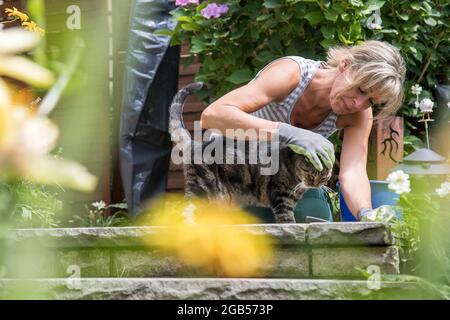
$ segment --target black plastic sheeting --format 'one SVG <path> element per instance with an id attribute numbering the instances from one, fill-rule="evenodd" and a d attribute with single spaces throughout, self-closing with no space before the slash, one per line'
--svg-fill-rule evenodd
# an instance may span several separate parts
<path id="1" fill-rule="evenodd" d="M 125 66 L 123 96 L 121 113 L 119 145 L 120 149 L 120 167 L 124 190 L 127 201 L 129 214 L 135 216 L 142 210 L 142 206 L 145 201 L 166 191 L 171 145 L 170 137 L 168 131 L 169 106 L 177 90 L 180 47 L 169 47 L 170 37 L 153 34 L 155 30 L 166 28 L 174 30 L 176 23 L 170 20 L 169 12 L 175 8 L 174 2 L 166 0 L 135 0 L 132 7 L 129 36 L 128 52 Z"/>
<path id="2" fill-rule="evenodd" d="M 450 103 L 450 84 L 437 84 L 434 89 L 434 93 L 436 98 L 436 103 L 437 105 L 433 113 L 433 118 L 435 118 L 435 123 L 432 125 L 440 127 L 445 124 L 448 124 L 448 121 L 450 121 L 450 108 L 447 103 Z"/>
<path id="3" fill-rule="evenodd" d="M 448 137 L 450 137 L 450 105 L 449 107 L 450 99 L 450 83 L 437 84 L 434 89 L 435 103 L 434 109 L 432 114 L 433 122 L 431 122 L 430 128 L 431 148 L 433 149 L 445 157 L 450 156 L 450 147 L 448 141 Z"/>

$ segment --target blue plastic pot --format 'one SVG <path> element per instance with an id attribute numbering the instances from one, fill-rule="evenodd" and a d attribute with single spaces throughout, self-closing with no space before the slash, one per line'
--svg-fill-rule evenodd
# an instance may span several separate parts
<path id="1" fill-rule="evenodd" d="M 371 191 L 371 195 L 372 207 L 376 208 L 382 205 L 395 205 L 399 199 L 399 195 L 392 191 L 388 189 L 388 183 L 385 181 L 374 180 L 370 180 Z M 353 215 L 348 208 L 346 204 L 342 194 L 339 188 L 339 181 L 337 185 L 339 191 L 341 214 L 343 221 L 351 222 L 352 221 L 357 221 Z"/>

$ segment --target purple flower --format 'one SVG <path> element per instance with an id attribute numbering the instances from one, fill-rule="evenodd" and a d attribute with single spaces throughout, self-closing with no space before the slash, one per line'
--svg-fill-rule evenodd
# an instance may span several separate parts
<path id="1" fill-rule="evenodd" d="M 202 10 L 201 11 L 202 16 L 206 18 L 207 19 L 209 19 L 213 17 L 216 18 L 220 17 L 221 15 L 227 13 L 229 9 L 227 5 L 219 5 L 216 3 L 212 3 L 210 4 L 209 4 Z"/>
<path id="2" fill-rule="evenodd" d="M 197 5 L 199 4 L 199 0 L 176 0 L 176 3 L 175 1 L 176 6 L 186 6 L 190 4 L 197 4 Z"/>

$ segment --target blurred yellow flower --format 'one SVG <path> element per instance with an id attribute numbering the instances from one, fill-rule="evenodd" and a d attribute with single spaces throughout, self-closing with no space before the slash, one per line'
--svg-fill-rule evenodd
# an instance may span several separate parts
<path id="1" fill-rule="evenodd" d="M 24 57 L 15 55 L 33 48 L 38 42 L 40 37 L 33 33 L 21 29 L 13 28 L 6 30 L 0 30 L 0 180 L 6 180 L 19 178 L 43 184 L 62 185 L 82 191 L 91 191 L 95 189 L 97 178 L 89 173 L 84 167 L 72 161 L 55 158 L 48 154 L 56 145 L 59 132 L 58 128 L 48 117 L 38 114 L 35 107 L 28 106 L 24 103 L 24 99 L 18 98 L 17 88 L 7 83 L 6 79 L 10 78 L 24 82 L 34 87 L 47 89 L 52 86 L 55 81 L 53 73 Z M 5 75 L 9 78 L 1 78 Z"/>
<path id="2" fill-rule="evenodd" d="M 37 26 L 37 25 L 34 21 L 31 21 L 27 22 L 23 22 L 22 25 L 23 26 L 25 30 L 36 32 L 41 35 L 43 35 L 45 33 L 44 29 L 41 28 Z"/>
<path id="3" fill-rule="evenodd" d="M 13 9 L 9 8 L 6 8 L 4 12 L 8 14 L 8 18 L 9 17 L 15 18 L 13 20 L 4 22 L 2 23 L 7 23 L 19 20 L 21 21 L 24 28 L 26 30 L 38 33 L 38 34 L 43 35 L 45 32 L 45 30 L 41 28 L 33 21 L 29 19 L 28 15 L 18 10 L 17 8 L 13 7 Z"/>
<path id="4" fill-rule="evenodd" d="M 147 243 L 151 246 L 155 246 L 175 255 L 188 266 L 202 268 L 210 274 L 227 277 L 250 277 L 263 275 L 265 266 L 271 263 L 273 254 L 272 250 L 273 240 L 267 235 L 257 235 L 252 233 L 242 225 L 256 224 L 260 222 L 238 207 L 220 201 L 212 202 L 199 199 L 187 200 L 181 195 L 165 195 L 153 203 L 148 212 L 146 224 L 154 226 L 162 226 L 161 233 L 147 238 Z"/>
<path id="5" fill-rule="evenodd" d="M 15 7 L 12 8 L 14 9 L 8 8 L 6 8 L 4 12 L 8 14 L 8 17 L 10 17 L 21 20 L 23 22 L 25 22 L 29 20 L 29 17 L 24 13 L 23 13 L 20 11 Z"/>

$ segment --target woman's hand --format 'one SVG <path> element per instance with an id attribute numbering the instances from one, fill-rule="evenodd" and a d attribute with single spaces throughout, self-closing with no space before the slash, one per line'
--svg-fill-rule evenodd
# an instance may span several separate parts
<path id="1" fill-rule="evenodd" d="M 335 160 L 334 147 L 332 143 L 324 137 L 309 130 L 302 129 L 285 123 L 280 123 L 278 129 L 278 133 L 280 140 L 280 145 L 284 147 L 287 146 L 291 147 L 296 152 L 305 155 L 317 170 L 322 171 L 323 167 L 322 162 L 327 168 L 331 169 Z"/>
<path id="2" fill-rule="evenodd" d="M 359 211 L 357 215 L 357 219 L 358 221 L 369 222 L 376 222 L 389 223 L 392 219 L 396 218 L 396 212 L 394 208 L 392 206 L 388 205 L 383 205 L 379 207 L 374 209 L 367 208 L 363 208 Z"/>

